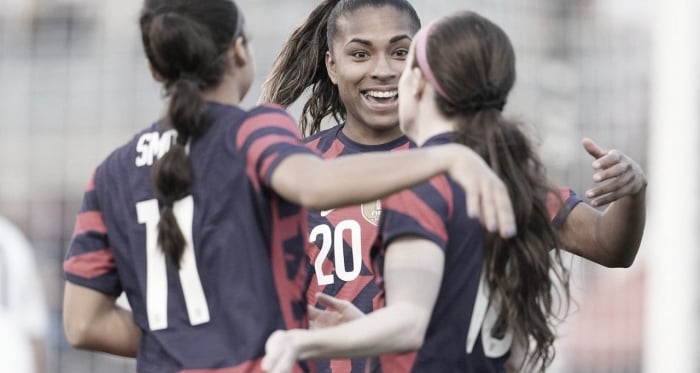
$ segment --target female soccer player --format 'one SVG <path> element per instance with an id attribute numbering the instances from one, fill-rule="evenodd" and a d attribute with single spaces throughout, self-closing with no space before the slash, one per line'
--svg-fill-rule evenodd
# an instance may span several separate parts
<path id="1" fill-rule="evenodd" d="M 290 105 L 311 87 L 311 95 L 304 106 L 301 122 L 303 132 L 314 134 L 305 141 L 328 158 L 377 151 L 407 150 L 409 142 L 399 129 L 397 84 L 404 66 L 410 41 L 420 26 L 419 17 L 406 0 L 326 0 L 315 8 L 304 23 L 294 32 L 280 53 L 271 74 L 263 89 L 262 101 Z M 605 151 L 586 138 L 584 148 L 595 158 L 593 179 L 598 185 L 586 193 L 596 207 L 615 201 L 601 213 L 584 203 L 569 189 L 562 189 L 563 204 L 551 203 L 551 217 L 565 244 L 564 249 L 608 267 L 627 267 L 634 261 L 641 239 L 645 220 L 645 175 L 636 162 L 617 150 Z M 315 303 L 316 293 L 331 295 L 350 302 L 366 314 L 377 308 L 379 299 L 369 252 L 376 235 L 381 205 L 376 202 L 332 210 L 309 212 L 310 253 L 313 278 L 308 293 L 309 301 L 324 307 L 330 298 L 321 295 Z M 336 360 L 318 365 L 323 370 L 364 372 L 364 359 Z M 321 123 L 328 115 L 343 122 L 339 125 L 320 132 Z M 326 315 L 333 319 L 339 315 Z"/>
<path id="2" fill-rule="evenodd" d="M 373 263 L 380 269 L 386 305 L 364 317 L 336 326 L 323 329 L 278 331 L 268 339 L 263 367 L 267 372 L 282 373 L 298 359 L 375 356 L 395 352 L 418 351 L 412 354 L 381 356 L 370 369 L 379 368 L 386 372 L 505 372 L 508 355 L 493 359 L 491 353 L 511 346 L 504 339 L 516 337 L 529 353 L 529 371 L 543 372 L 552 359 L 554 337 L 551 322 L 557 307 L 553 304 L 554 274 L 563 282 L 562 291 L 568 296 L 566 273 L 558 254 L 559 240 L 548 213 L 549 183 L 537 155 L 518 124 L 504 118 L 501 112 L 515 81 L 515 55 L 509 39 L 499 27 L 475 13 L 460 12 L 430 24 L 420 31 L 411 45 L 406 66 L 399 82 L 399 117 L 403 132 L 423 148 L 457 141 L 476 150 L 503 179 L 512 192 L 519 235 L 507 241 L 486 232 L 462 208 L 465 196 L 449 178 L 442 176 L 384 199 L 378 240 L 373 250 Z M 499 304 L 490 323 L 473 325 L 482 276 L 491 302 Z M 479 343 L 467 354 L 474 342 L 469 337 L 480 333 L 493 340 L 483 346 Z"/>
<path id="3" fill-rule="evenodd" d="M 247 111 L 238 106 L 252 83 L 253 63 L 244 28 L 243 15 L 231 0 L 146 0 L 140 19 L 143 45 L 155 78 L 164 84 L 169 100 L 166 117 L 141 131 L 99 165 L 88 185 L 65 264 L 64 326 L 69 343 L 77 347 L 136 357 L 139 372 L 257 372 L 267 338 L 276 329 L 306 327 L 306 274 L 305 258 L 306 213 L 299 205 L 323 209 L 375 199 L 446 171 L 462 181 L 476 201 L 475 215 L 481 214 L 489 226 L 510 237 L 515 232 L 506 188 L 478 155 L 464 146 L 454 145 L 399 154 L 381 154 L 324 161 L 299 141 L 295 122 L 279 107 L 263 106 Z M 114 300 L 125 291 L 133 312 L 117 308 Z M 308 370 L 309 366 L 299 362 L 294 370 Z M 370 178 L 362 177 L 368 169 L 375 175 Z"/>

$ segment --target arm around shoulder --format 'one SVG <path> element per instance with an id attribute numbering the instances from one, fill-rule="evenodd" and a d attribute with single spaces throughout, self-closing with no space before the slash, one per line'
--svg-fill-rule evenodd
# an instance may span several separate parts
<path id="1" fill-rule="evenodd" d="M 426 181 L 439 174 L 446 173 L 466 191 L 468 215 L 480 219 L 486 228 L 507 238 L 516 233 L 515 219 L 509 195 L 505 185 L 488 166 L 480 156 L 467 147 L 455 144 L 448 144 L 398 152 L 381 152 L 351 155 L 329 160 L 324 160 L 312 155 L 304 154 L 293 155 L 282 161 L 273 172 L 271 179 L 271 188 L 286 199 L 312 209 L 321 210 L 362 203 L 378 199 L 398 191 Z"/>

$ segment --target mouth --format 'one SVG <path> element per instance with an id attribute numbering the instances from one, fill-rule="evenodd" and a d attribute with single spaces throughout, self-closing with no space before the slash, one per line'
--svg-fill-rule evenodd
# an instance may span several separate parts
<path id="1" fill-rule="evenodd" d="M 382 108 L 392 107 L 398 104 L 398 92 L 397 88 L 392 90 L 365 90 L 360 92 L 368 104 L 373 107 Z"/>

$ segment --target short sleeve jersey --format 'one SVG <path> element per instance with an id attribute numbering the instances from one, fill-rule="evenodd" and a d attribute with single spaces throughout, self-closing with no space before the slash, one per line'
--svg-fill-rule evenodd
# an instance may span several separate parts
<path id="1" fill-rule="evenodd" d="M 314 303 L 316 293 L 321 292 L 350 301 L 365 313 L 373 311 L 377 306 L 379 290 L 374 279 L 374 273 L 370 258 L 370 251 L 377 234 L 377 226 L 382 207 L 379 200 L 368 203 L 330 210 L 320 211 L 309 211 L 309 245 L 307 250 L 310 260 L 311 280 L 307 295 L 309 300 Z M 387 143 L 378 145 L 364 145 L 349 139 L 343 132 L 344 125 L 338 125 L 305 139 L 306 144 L 327 159 L 353 154 L 381 151 L 395 151 L 408 149 L 410 145 L 408 138 L 402 137 Z M 364 372 L 365 359 L 338 359 L 330 361 L 317 361 L 319 372 L 345 373 L 350 372 Z"/>
<path id="2" fill-rule="evenodd" d="M 294 121 L 279 107 L 261 106 L 247 112 L 233 106 L 209 103 L 209 129 L 187 145 L 193 172 L 191 195 L 174 203 L 174 213 L 187 243 L 179 271 L 166 261 L 157 244 L 157 226 L 162 206 L 151 189 L 151 172 L 154 162 L 167 151 L 174 141 L 175 132 L 158 121 L 111 154 L 96 170 L 85 191 L 82 208 L 77 216 L 71 244 L 64 265 L 66 280 L 114 296 L 125 292 L 133 312 L 134 321 L 144 331 L 136 362 L 138 372 L 258 372 L 267 337 L 275 330 L 307 327 L 305 293 L 308 276 L 304 253 L 307 230 L 305 210 L 280 198 L 269 188 L 271 175 L 280 162 L 290 155 L 314 152 L 302 144 Z M 295 372 L 311 369 L 305 362 L 295 366 Z"/>
<path id="3" fill-rule="evenodd" d="M 445 261 L 443 280 L 427 331 L 423 347 L 414 354 L 388 355 L 372 360 L 370 370 L 396 373 L 403 372 L 467 372 L 471 373 L 504 372 L 510 349 L 510 340 L 484 340 L 475 343 L 476 339 L 480 339 L 482 326 L 487 324 L 484 320 L 483 302 L 489 303 L 481 282 L 483 258 L 484 231 L 479 221 L 468 217 L 466 213 L 464 191 L 445 175 L 435 177 L 428 182 L 392 195 L 382 201 L 383 210 L 379 230 L 379 236 L 372 255 L 378 271 L 382 268 L 385 248 L 395 239 L 407 235 L 417 236 L 431 241 L 444 251 Z M 562 189 L 563 207 L 556 196 L 549 196 L 550 215 L 553 219 L 555 214 L 565 220 L 567 210 L 576 204 L 577 197 L 569 189 Z M 447 133 L 430 138 L 424 146 L 432 146 L 451 142 L 451 134 Z M 381 286 L 381 275 L 377 278 Z"/>

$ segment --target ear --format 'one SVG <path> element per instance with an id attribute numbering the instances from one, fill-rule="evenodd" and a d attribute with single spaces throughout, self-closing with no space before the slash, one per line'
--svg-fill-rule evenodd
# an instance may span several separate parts
<path id="1" fill-rule="evenodd" d="M 229 56 L 230 60 L 234 62 L 236 66 L 240 68 L 246 65 L 251 62 L 250 60 L 249 51 L 242 36 L 239 36 L 229 50 Z"/>
<path id="2" fill-rule="evenodd" d="M 325 62 L 327 73 L 329 77 L 333 84 L 337 84 L 337 66 L 330 51 L 326 51 L 325 58 Z"/>
<path id="3" fill-rule="evenodd" d="M 427 82 L 425 78 L 421 69 L 417 67 L 414 67 L 410 69 L 409 81 L 411 92 L 417 100 L 420 100 L 423 96 L 425 92 L 426 88 Z"/>

